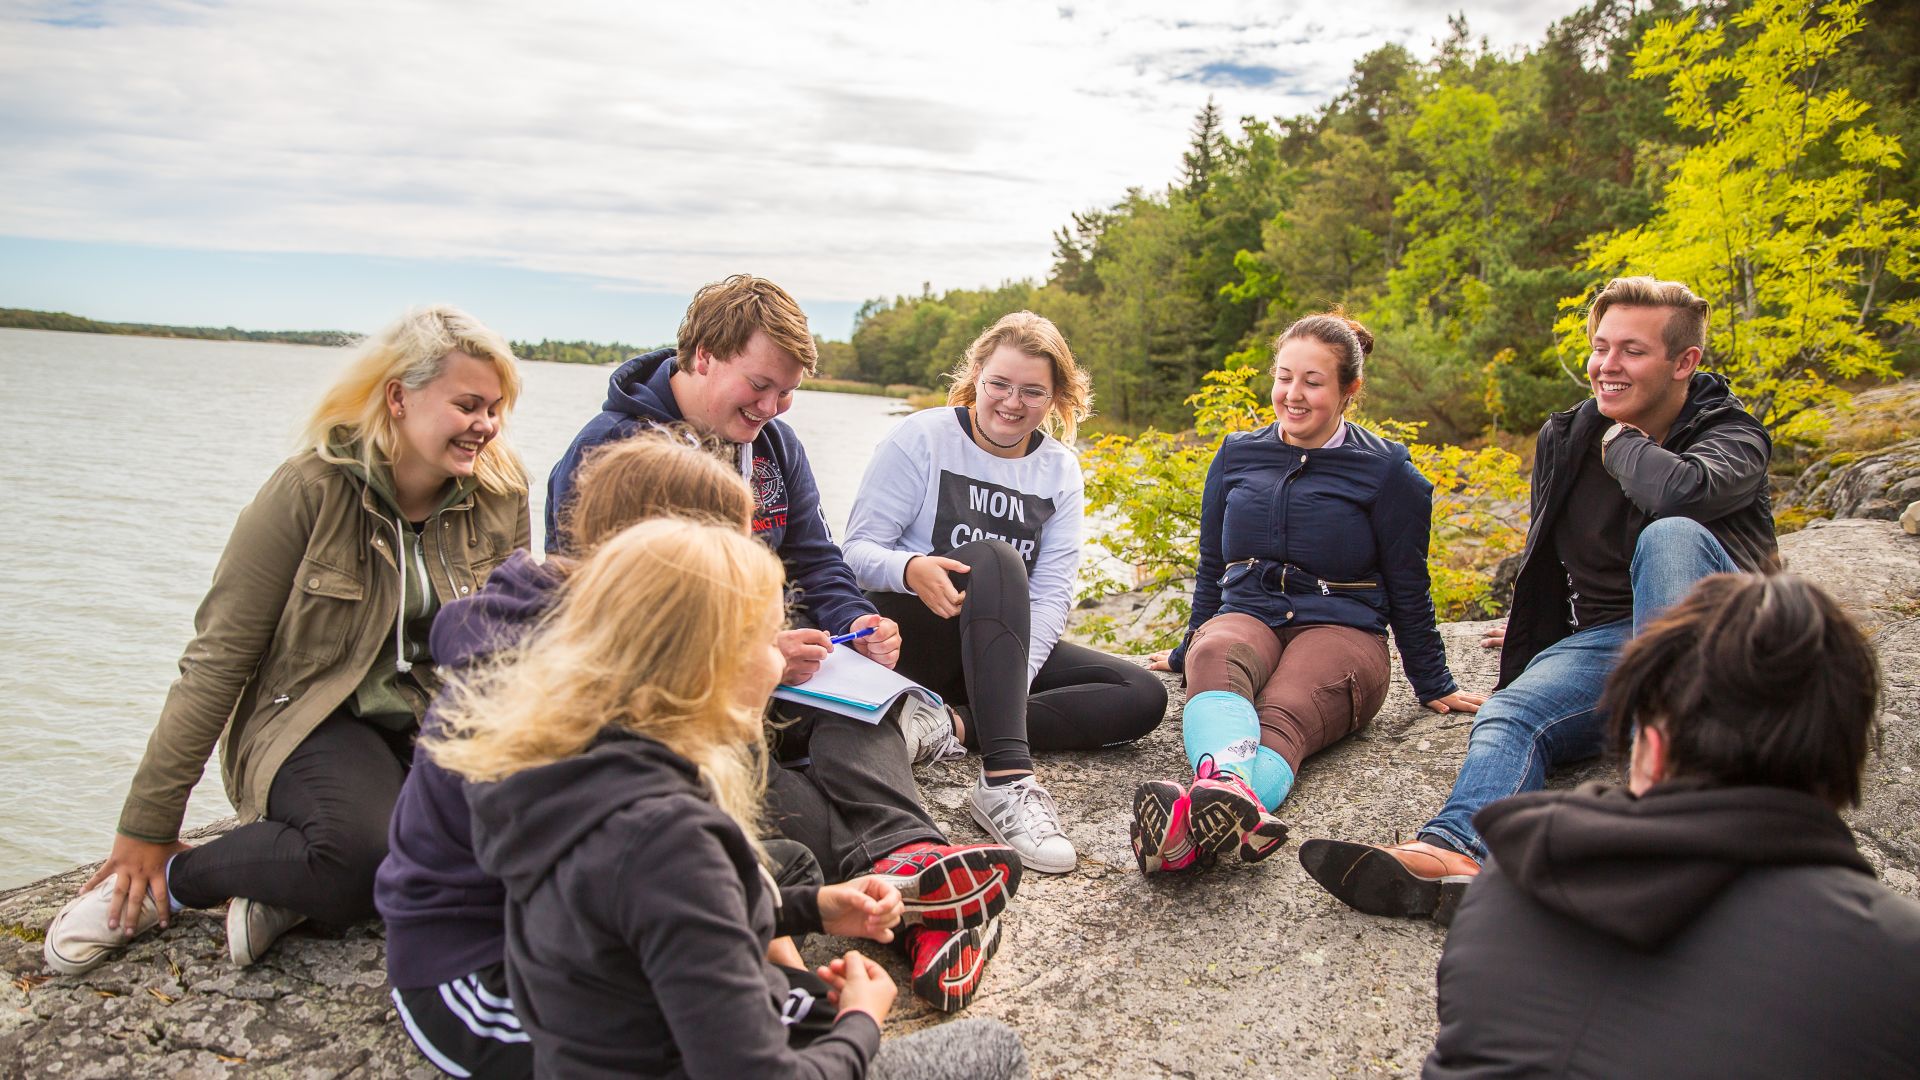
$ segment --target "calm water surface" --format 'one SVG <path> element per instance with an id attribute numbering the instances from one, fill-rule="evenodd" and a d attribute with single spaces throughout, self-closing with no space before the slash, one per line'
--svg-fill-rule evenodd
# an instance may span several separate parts
<path id="1" fill-rule="evenodd" d="M 192 630 L 192 619 L 237 513 L 285 456 L 306 411 L 343 360 L 344 351 L 300 346 L 137 338 L 0 329 L 0 657 L 0 888 L 11 887 L 106 855 L 126 790 Z M 808 450 L 836 536 L 843 526 L 872 447 L 897 423 L 894 399 L 802 391 L 787 416 Z M 531 363 L 523 365 L 524 391 L 509 432 L 531 475 L 535 543 L 540 539 L 546 474 L 582 424 L 600 408 L 610 368 Z M 205 824 L 231 813 L 213 764 L 189 802 L 186 828 Z"/>

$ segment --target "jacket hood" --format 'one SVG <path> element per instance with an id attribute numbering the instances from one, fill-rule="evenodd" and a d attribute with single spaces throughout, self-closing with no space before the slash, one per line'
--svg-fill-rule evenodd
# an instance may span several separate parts
<path id="1" fill-rule="evenodd" d="M 396 489 L 389 464 L 376 452 L 370 469 L 362 451 L 362 444 L 357 440 L 345 441 L 329 440 L 328 451 L 337 466 L 367 486 L 395 516 L 402 515 Z M 437 509 L 445 509 L 479 488 L 477 480 L 471 476 L 454 478 Z"/>
<path id="2" fill-rule="evenodd" d="M 671 347 L 630 358 L 610 375 L 608 395 L 602 409 L 656 422 L 676 422 L 684 419 L 669 387 L 676 353 Z"/>
<path id="3" fill-rule="evenodd" d="M 1535 901 L 1578 922 L 1644 950 L 1657 948 L 1685 928 L 1745 871 L 1756 868 L 1819 865 L 1841 866 L 1872 875 L 1847 826 L 1833 809 L 1807 794 L 1769 787 L 1716 787 L 1685 781 L 1660 785 L 1637 798 L 1622 788 L 1592 782 L 1573 791 L 1530 792 L 1491 804 L 1474 819 L 1501 872 Z"/>
<path id="4" fill-rule="evenodd" d="M 516 551 L 490 574 L 485 587 L 476 594 L 447 604 L 435 618 L 430 635 L 430 652 L 438 664 L 452 668 L 465 666 L 522 640 L 533 625 L 552 607 L 565 578 L 550 564 L 541 564 L 526 549 Z"/>
<path id="5" fill-rule="evenodd" d="M 577 844 L 617 813 L 640 801 L 678 795 L 710 801 L 695 765 L 654 739 L 609 728 L 582 754 L 548 765 L 524 770 L 496 782 L 469 785 L 467 797 L 474 824 L 475 852 L 482 869 L 501 880 L 513 897 L 524 900 Z"/>

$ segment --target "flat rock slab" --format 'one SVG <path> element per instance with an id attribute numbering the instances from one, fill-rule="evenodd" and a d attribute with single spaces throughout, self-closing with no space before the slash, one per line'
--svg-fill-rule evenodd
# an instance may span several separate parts
<path id="1" fill-rule="evenodd" d="M 1433 1038 L 1433 974 L 1445 936 L 1434 923 L 1357 917 L 1314 886 L 1293 858 L 1296 841 L 1318 835 L 1387 842 L 1411 834 L 1444 799 L 1465 749 L 1469 720 L 1425 712 L 1398 679 L 1386 706 L 1371 727 L 1311 760 L 1283 811 L 1295 840 L 1263 865 L 1227 863 L 1199 875 L 1144 878 L 1134 865 L 1126 837 L 1132 789 L 1147 776 L 1183 776 L 1177 688 L 1166 724 L 1134 747 L 1096 753 L 1047 755 L 1039 764 L 1082 856 L 1076 873 L 1028 876 L 1006 919 L 1006 941 L 970 1013 L 1000 1017 L 1023 1033 L 1037 1077 L 1291 1077 L 1416 1075 Z M 386 996 L 381 928 L 371 923 L 336 935 L 295 929 L 257 966 L 241 972 L 227 961 L 220 912 L 189 912 L 85 978 L 50 977 L 43 970 L 37 933 L 91 872 L 86 867 L 0 895 L 0 1076 L 67 1077 L 435 1077 L 405 1038 Z M 1873 627 L 1886 676 L 1882 751 L 1868 770 L 1865 804 L 1852 818 L 1869 858 L 1894 890 L 1920 898 L 1920 542 L 1889 522 L 1843 520 L 1782 538 L 1791 567 L 1823 583 Z M 965 806 L 978 762 L 968 759 L 923 771 L 923 792 L 938 821 L 958 840 L 983 839 Z M 1442 627 L 1454 672 L 1469 690 L 1491 688 L 1495 658 L 1476 646 L 1481 623 Z M 903 1032 L 941 1019 L 903 994 L 890 1029 Z M 1594 763 L 1554 777 L 1556 787 L 1610 774 L 1608 765 Z M 874 950 L 905 986 L 905 958 L 882 947 Z M 816 939 L 806 951 L 819 959 L 846 943 Z"/>

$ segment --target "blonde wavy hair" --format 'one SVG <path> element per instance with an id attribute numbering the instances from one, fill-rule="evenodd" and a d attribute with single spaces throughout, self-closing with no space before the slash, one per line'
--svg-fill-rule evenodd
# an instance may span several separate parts
<path id="1" fill-rule="evenodd" d="M 560 549 L 568 553 L 589 553 L 604 540 L 642 518 L 670 514 L 727 525 L 747 534 L 754 506 L 753 494 L 738 470 L 720 455 L 733 456 L 733 444 L 699 435 L 686 425 L 667 425 L 591 449 L 575 474 L 574 493 L 560 514 Z"/>
<path id="2" fill-rule="evenodd" d="M 1091 416 L 1093 399 L 1089 374 L 1079 368 L 1061 332 L 1053 322 L 1028 310 L 1005 315 L 974 339 L 958 365 L 947 375 L 951 382 L 948 398 L 949 405 L 972 406 L 976 403 L 977 383 L 983 365 L 1004 344 L 1025 354 L 1048 361 L 1052 370 L 1053 394 L 1043 429 L 1064 443 L 1072 444 L 1079 422 Z"/>
<path id="3" fill-rule="evenodd" d="M 299 440 L 325 460 L 338 464 L 359 464 L 370 471 L 376 463 L 392 463 L 398 446 L 398 435 L 386 402 L 386 386 L 395 381 L 414 391 L 440 377 L 452 352 L 462 352 L 493 365 L 501 382 L 500 433 L 486 444 L 475 463 L 475 478 L 482 489 L 497 494 L 523 494 L 529 489 L 523 464 L 503 435 L 522 385 L 508 341 L 467 313 L 448 304 L 412 308 L 397 321 L 360 343 L 339 377 L 327 390 L 305 424 Z M 337 452 L 340 446 L 356 447 L 359 456 L 353 459 Z"/>
<path id="4" fill-rule="evenodd" d="M 567 579 L 556 607 L 523 643 L 450 684 L 439 729 L 421 742 L 436 763 L 472 781 L 487 782 L 579 755 L 605 728 L 616 727 L 653 738 L 698 766 L 714 801 L 757 846 L 767 747 L 760 717 L 766 701 L 743 699 L 739 689 L 783 622 L 783 568 L 769 548 L 734 528 L 671 517 L 638 522 L 602 544 Z"/>

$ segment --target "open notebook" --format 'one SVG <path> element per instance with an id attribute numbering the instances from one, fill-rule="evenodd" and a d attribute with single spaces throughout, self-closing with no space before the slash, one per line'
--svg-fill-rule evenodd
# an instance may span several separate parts
<path id="1" fill-rule="evenodd" d="M 941 697 L 932 691 L 867 658 L 852 647 L 839 645 L 827 656 L 818 672 L 804 684 L 797 686 L 780 685 L 775 691 L 774 698 L 824 709 L 871 723 L 878 723 L 903 695 L 912 694 L 935 706 L 944 705 Z"/>

